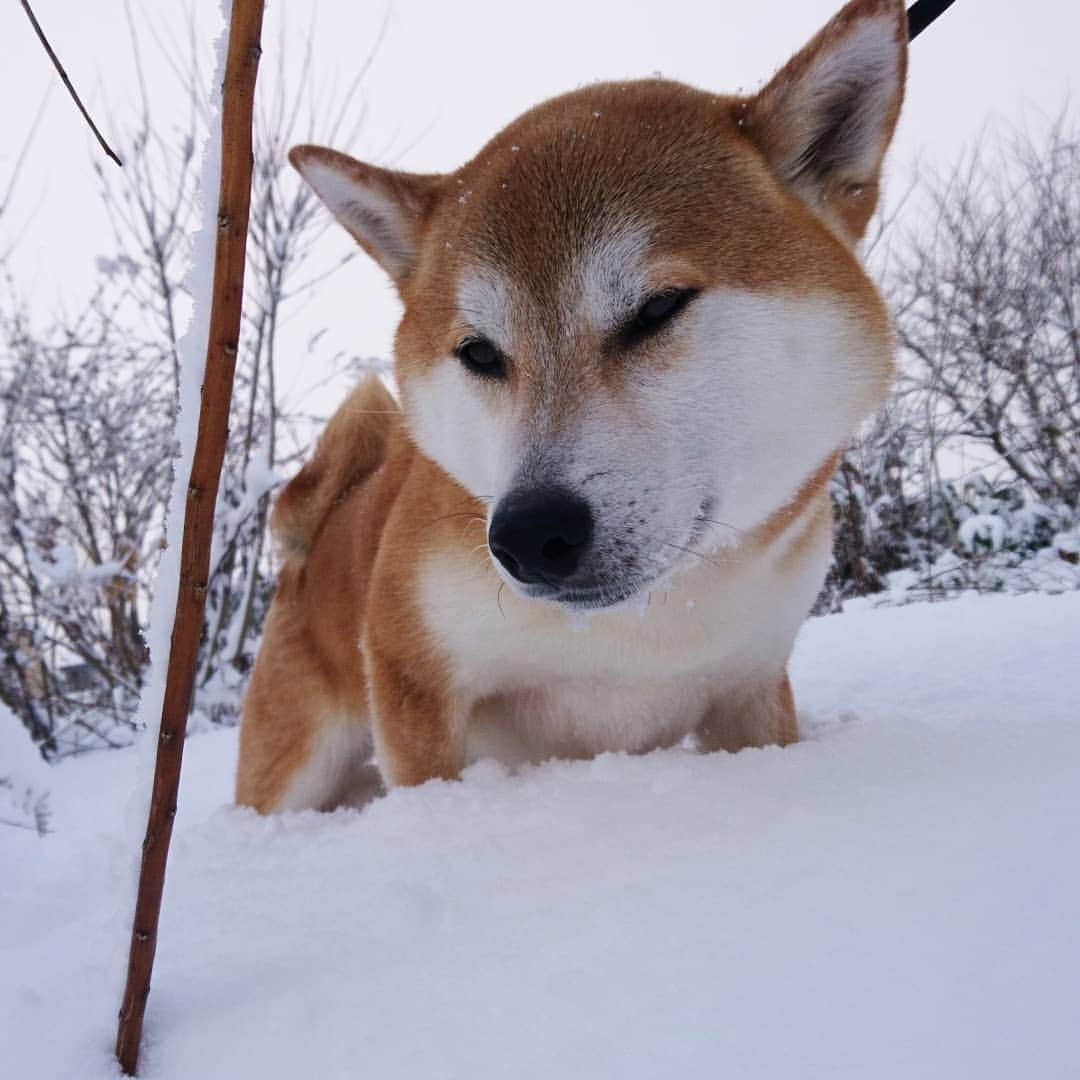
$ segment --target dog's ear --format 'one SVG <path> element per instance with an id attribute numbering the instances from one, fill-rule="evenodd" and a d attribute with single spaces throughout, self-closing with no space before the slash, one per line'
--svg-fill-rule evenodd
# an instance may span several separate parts
<path id="1" fill-rule="evenodd" d="M 406 283 L 415 267 L 424 226 L 443 177 L 392 171 L 365 164 L 337 151 L 319 146 L 302 145 L 290 149 L 289 160 L 336 218 L 390 276 L 400 289 Z"/>
<path id="2" fill-rule="evenodd" d="M 862 236 L 877 203 L 880 168 L 898 118 L 903 95 L 907 58 L 907 24 L 904 0 L 852 0 L 754 97 L 740 104 L 742 126 L 764 155 L 775 173 L 852 244 Z"/>

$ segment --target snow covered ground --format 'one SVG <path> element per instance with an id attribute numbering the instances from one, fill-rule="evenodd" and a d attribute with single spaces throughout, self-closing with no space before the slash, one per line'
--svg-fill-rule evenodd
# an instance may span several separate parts
<path id="1" fill-rule="evenodd" d="M 463 782 L 395 792 L 364 811 L 263 820 L 228 807 L 235 734 L 217 731 L 190 739 L 141 1071 L 146 1080 L 224 1078 L 734 1078 L 738 1080 L 1076 1078 L 1080 1072 L 1080 594 L 978 598 L 879 610 L 863 607 L 807 624 L 792 668 L 806 739 L 796 747 L 701 757 L 682 751 L 546 765 L 515 776 L 481 764 Z M 31 780 L 51 786 L 52 834 L 0 827 L 0 1071 L 13 1080 L 79 1080 L 115 1076 L 111 1050 L 127 934 L 133 824 L 126 810 L 137 753 L 121 750 L 69 762 Z"/>

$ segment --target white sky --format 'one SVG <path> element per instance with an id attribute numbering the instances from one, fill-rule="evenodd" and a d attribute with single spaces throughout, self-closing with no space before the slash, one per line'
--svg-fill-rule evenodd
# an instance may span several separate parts
<path id="1" fill-rule="evenodd" d="M 499 127 L 539 100 L 589 81 L 661 74 L 719 91 L 755 88 L 840 7 L 839 0 L 552 0 L 519 4 L 504 0 L 393 0 L 385 38 L 364 85 L 367 120 L 359 143 L 343 148 L 359 156 L 416 170 L 450 169 L 470 157 Z M 1060 110 L 1079 79 L 1080 5 L 1076 0 L 961 0 L 913 46 L 907 100 L 890 165 L 894 192 L 917 162 L 941 169 L 979 138 L 990 120 L 1033 123 Z M 95 255 L 109 252 L 109 231 L 99 204 L 89 161 L 98 152 L 66 94 L 58 85 L 50 98 L 12 204 L 0 224 L 0 250 L 37 207 L 12 261 L 18 285 L 41 308 L 85 294 L 93 280 Z M 35 11 L 103 129 L 123 121 L 136 80 L 122 0 L 35 0 Z M 327 324 L 336 347 L 360 356 L 389 355 L 397 302 L 378 270 L 357 258 L 291 319 L 298 342 Z M 18 3 L 0 5 L 0 82 L 5 106 L 0 115 L 0 193 L 47 86 L 56 81 Z M 377 34 L 388 5 L 324 0 L 317 12 L 316 76 L 345 83 Z M 283 36 L 295 59 L 313 5 L 279 0 L 269 5 L 261 79 L 273 79 Z M 182 123 L 183 103 L 163 62 L 150 62 L 148 74 L 162 131 Z M 163 33 L 184 23 L 173 0 L 131 0 Z M 278 385 L 304 386 L 320 376 L 284 359 Z M 212 28 L 217 17 L 217 0 L 192 0 L 199 22 Z M 343 231 L 326 235 L 330 258 L 350 243 Z"/>

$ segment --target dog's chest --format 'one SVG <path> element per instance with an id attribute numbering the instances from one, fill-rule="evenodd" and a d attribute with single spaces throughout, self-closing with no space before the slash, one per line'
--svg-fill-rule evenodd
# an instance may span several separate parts
<path id="1" fill-rule="evenodd" d="M 578 616 L 554 605 L 523 600 L 511 594 L 481 562 L 448 558 L 430 562 L 420 580 L 420 600 L 426 624 L 449 662 L 451 679 L 468 721 L 470 756 L 490 755 L 505 761 L 588 756 L 604 751 L 642 751 L 676 743 L 695 728 L 718 695 L 775 674 L 783 666 L 805 607 L 761 603 L 762 582 L 744 571 L 718 584 L 714 567 L 708 575 L 687 571 L 666 590 L 654 590 L 642 604 Z"/>
<path id="2" fill-rule="evenodd" d="M 561 678 L 544 685 L 506 689 L 473 703 L 466 718 L 466 753 L 470 761 L 489 756 L 510 765 L 553 758 L 586 758 L 605 752 L 642 752 L 673 745 L 695 730 L 709 703 L 711 692 L 707 679 L 646 681 Z"/>

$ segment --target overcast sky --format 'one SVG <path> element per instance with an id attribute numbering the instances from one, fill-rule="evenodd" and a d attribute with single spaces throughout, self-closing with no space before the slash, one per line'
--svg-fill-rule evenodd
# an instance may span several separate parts
<path id="1" fill-rule="evenodd" d="M 360 140 L 345 148 L 356 155 L 417 170 L 447 170 L 466 160 L 502 125 L 539 100 L 590 81 L 661 74 L 721 92 L 756 88 L 841 5 L 833 0 L 550 0 L 518 4 L 505 0 L 396 0 L 391 4 L 325 0 L 317 8 L 316 76 L 344 85 L 386 22 L 385 35 L 364 84 L 365 124 Z M 1058 112 L 1077 83 L 1080 4 L 1075 0 L 961 0 L 913 46 L 907 99 L 890 164 L 891 189 L 900 190 L 914 166 L 943 168 L 994 123 L 1031 123 Z M 12 263 L 20 286 L 42 308 L 84 294 L 92 282 L 95 255 L 109 252 L 108 230 L 97 202 L 90 161 L 96 151 L 70 101 L 58 86 L 49 97 L 12 204 L 0 222 L 0 250 L 28 222 Z M 35 0 L 33 6 L 73 79 L 104 126 L 123 123 L 133 99 L 135 72 L 122 0 Z M 297 335 L 331 324 L 331 338 L 342 350 L 359 355 L 388 355 L 397 303 L 378 271 L 357 259 L 291 320 Z M 0 5 L 0 84 L 5 104 L 0 114 L 0 193 L 53 74 L 17 3 Z M 294 63 L 313 4 L 280 0 L 269 4 L 262 80 L 273 79 L 283 40 Z M 161 131 L 181 124 L 184 102 L 150 41 L 148 75 Z M 131 0 L 140 15 L 166 37 L 183 26 L 183 16 L 171 0 Z M 209 39 L 219 16 L 217 0 L 194 0 L 195 17 Z M 293 371 L 285 359 L 279 385 L 302 385 L 318 373 Z M 325 240 L 331 255 L 350 243 L 343 233 L 329 233 Z"/>

